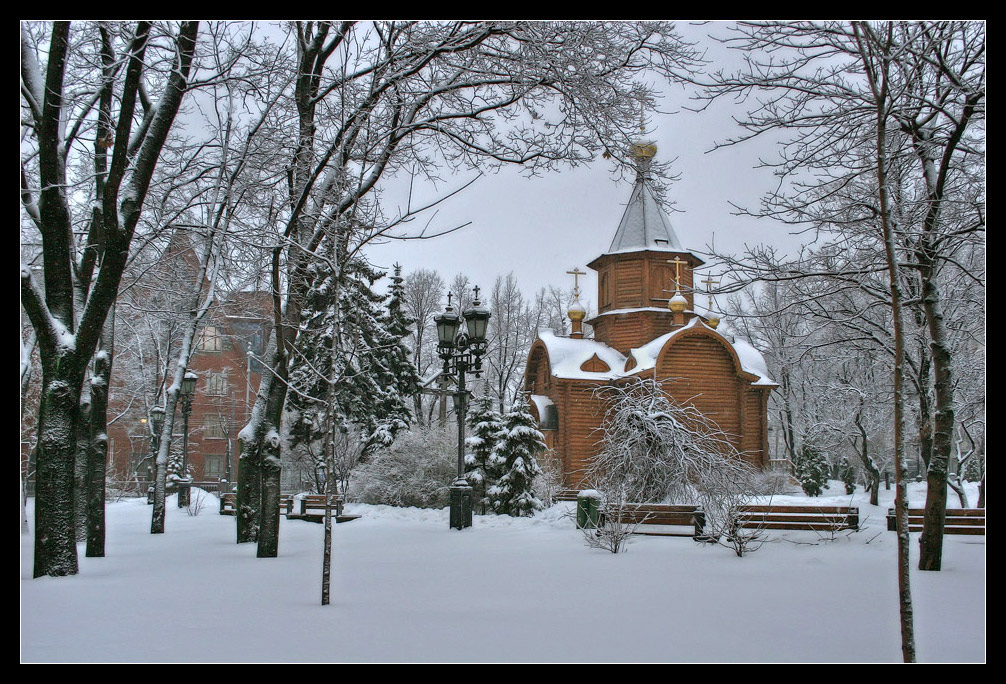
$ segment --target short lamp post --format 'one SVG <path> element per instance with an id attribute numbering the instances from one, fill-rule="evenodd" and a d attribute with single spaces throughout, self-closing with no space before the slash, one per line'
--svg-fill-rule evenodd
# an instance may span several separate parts
<path id="1" fill-rule="evenodd" d="M 180 397 L 182 406 L 183 424 L 183 441 L 181 475 L 179 480 L 178 507 L 180 508 L 188 506 L 190 502 L 191 479 L 188 477 L 187 462 L 188 436 L 189 432 L 188 424 L 192 406 L 192 402 L 198 377 L 196 373 L 187 370 L 182 381 Z"/>
<path id="2" fill-rule="evenodd" d="M 149 423 L 151 427 L 151 451 L 150 462 L 147 466 L 147 472 L 150 483 L 147 492 L 148 504 L 153 504 L 155 492 L 154 478 L 156 477 L 156 461 L 158 454 L 161 431 L 164 424 L 165 411 L 161 406 L 156 406 L 150 409 Z"/>
<path id="3" fill-rule="evenodd" d="M 487 348 L 486 333 L 488 321 L 491 316 L 490 311 L 479 302 L 478 295 L 479 287 L 474 289 L 475 298 L 471 306 L 459 316 L 451 306 L 451 296 L 448 292 L 448 303 L 445 312 L 434 318 L 438 333 L 438 353 L 443 362 L 443 374 L 457 376 L 457 391 L 454 398 L 458 424 L 458 476 L 450 488 L 450 527 L 461 530 L 472 525 L 472 489 L 464 476 L 464 438 L 468 396 L 465 384 L 466 373 L 471 372 L 478 378 L 482 371 L 482 358 Z M 464 319 L 466 330 L 461 330 L 461 318 Z"/>

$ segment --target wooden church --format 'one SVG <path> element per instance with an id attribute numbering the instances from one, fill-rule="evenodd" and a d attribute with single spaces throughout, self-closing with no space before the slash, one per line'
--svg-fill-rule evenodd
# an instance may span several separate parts
<path id="1" fill-rule="evenodd" d="M 669 220 L 648 187 L 650 162 L 657 150 L 653 143 L 637 143 L 631 151 L 638 171 L 632 194 L 608 250 L 587 265 L 598 274 L 598 314 L 586 322 L 594 328 L 594 339 L 585 339 L 582 328 L 586 312 L 578 299 L 578 286 L 568 314 L 573 332 L 566 338 L 542 329 L 530 349 L 525 374 L 525 390 L 531 395 L 531 406 L 548 445 L 560 462 L 566 487 L 581 488 L 589 460 L 597 453 L 606 402 L 594 392 L 600 387 L 641 378 L 658 380 L 674 401 L 693 405 L 729 436 L 742 456 L 761 469 L 768 466 L 767 403 L 770 391 L 777 386 L 768 376 L 763 356 L 749 344 L 717 329 L 720 321 L 707 310 L 701 315 L 695 311 L 695 270 L 704 262 L 684 249 Z"/>

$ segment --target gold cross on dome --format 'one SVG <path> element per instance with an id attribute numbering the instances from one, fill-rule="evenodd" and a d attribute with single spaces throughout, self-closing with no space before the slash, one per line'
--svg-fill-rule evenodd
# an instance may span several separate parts
<path id="1" fill-rule="evenodd" d="M 574 296 L 578 296 L 579 294 L 578 277 L 587 274 L 579 270 L 577 266 L 571 271 L 567 271 L 566 273 L 574 276 Z"/>
<path id="2" fill-rule="evenodd" d="M 670 260 L 667 260 L 667 263 L 675 264 L 675 283 L 677 287 L 680 287 L 680 264 L 687 264 L 688 262 L 680 259 L 680 257 L 676 255 L 674 259 Z"/>
<path id="3" fill-rule="evenodd" d="M 713 295 L 711 291 L 713 285 L 720 285 L 720 279 L 714 279 L 710 273 L 706 278 L 700 281 L 702 284 L 706 285 L 708 298 L 708 307 L 709 311 L 712 311 L 713 303 Z"/>

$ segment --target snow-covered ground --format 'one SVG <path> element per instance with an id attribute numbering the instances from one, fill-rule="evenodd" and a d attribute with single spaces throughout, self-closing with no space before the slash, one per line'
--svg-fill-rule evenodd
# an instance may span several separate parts
<path id="1" fill-rule="evenodd" d="M 192 518 L 169 501 L 165 535 L 149 535 L 150 509 L 142 499 L 109 504 L 107 558 L 81 558 L 78 577 L 31 579 L 32 534 L 21 536 L 21 658 L 23 662 L 76 662 L 585 661 L 834 662 L 900 661 L 895 534 L 886 531 L 884 515 L 894 493 L 882 490 L 881 508 L 870 507 L 861 491 L 852 497 L 866 519 L 863 531 L 826 542 L 809 532 L 781 532 L 754 554 L 739 559 L 730 550 L 681 538 L 639 537 L 619 556 L 586 547 L 567 514 L 573 504 L 561 504 L 530 519 L 477 515 L 473 528 L 460 532 L 448 529 L 446 511 L 350 505 L 363 519 L 335 526 L 332 605 L 320 606 L 323 526 L 303 521 L 282 521 L 279 559 L 255 559 L 255 546 L 234 544 L 235 518 L 217 515 L 214 499 L 200 515 Z M 917 572 L 917 535 L 913 534 L 912 586 L 919 660 L 982 662 L 986 660 L 985 537 L 946 537 L 942 573 Z M 804 503 L 848 505 L 850 497 L 835 495 Z M 924 499 L 923 485 L 914 485 L 913 503 Z"/>

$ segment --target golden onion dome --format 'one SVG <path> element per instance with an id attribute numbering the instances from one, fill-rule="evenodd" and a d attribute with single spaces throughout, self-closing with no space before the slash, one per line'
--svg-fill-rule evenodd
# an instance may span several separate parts
<path id="1" fill-rule="evenodd" d="M 676 289 L 674 296 L 668 301 L 668 308 L 675 313 L 683 313 L 687 308 L 687 301 L 681 294 L 679 289 Z"/>

